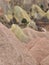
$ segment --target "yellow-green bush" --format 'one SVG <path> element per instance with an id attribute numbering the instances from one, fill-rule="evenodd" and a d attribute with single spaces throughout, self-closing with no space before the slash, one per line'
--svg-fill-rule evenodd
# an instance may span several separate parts
<path id="1" fill-rule="evenodd" d="M 20 22 L 24 19 L 26 19 L 28 23 L 32 22 L 33 26 L 31 27 L 35 28 L 36 26 L 35 22 L 32 20 L 31 20 L 29 16 L 25 10 L 18 6 L 16 6 L 14 7 L 14 11 L 15 19 L 16 17 L 19 21 Z"/>
<path id="2" fill-rule="evenodd" d="M 24 33 L 20 27 L 18 25 L 14 24 L 13 24 L 11 28 L 11 30 L 16 36 L 20 41 L 24 42 L 28 42 L 29 39 L 27 35 L 25 34 Z"/>
<path id="3" fill-rule="evenodd" d="M 33 22 L 31 22 L 28 24 L 28 28 L 29 27 L 35 30 L 39 30 L 38 29 L 35 23 L 33 25 Z"/>
<path id="4" fill-rule="evenodd" d="M 12 10 L 8 10 L 6 14 L 4 15 L 9 22 L 11 22 L 9 21 L 13 18 L 12 14 Z"/>
<path id="5" fill-rule="evenodd" d="M 21 19 L 26 19 L 28 21 L 26 22 L 31 22 L 31 20 L 29 16 L 25 10 L 18 6 L 15 6 L 14 8 L 14 12 L 15 16 L 19 21 L 20 22 L 23 20 Z"/>
<path id="6" fill-rule="evenodd" d="M 39 18 L 40 19 L 45 16 L 45 12 L 37 5 L 32 5 L 31 10 L 32 8 L 31 16 L 32 16 L 38 19 Z"/>
<path id="7" fill-rule="evenodd" d="M 49 18 L 49 10 L 47 11 L 45 16 L 46 16 L 48 20 Z"/>

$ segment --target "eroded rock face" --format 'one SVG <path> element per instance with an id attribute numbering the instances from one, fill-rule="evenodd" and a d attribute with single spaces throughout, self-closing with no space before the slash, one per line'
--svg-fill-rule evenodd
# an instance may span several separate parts
<path id="1" fill-rule="evenodd" d="M 30 53 L 29 54 L 27 50 L 22 43 L 14 36 L 14 34 L 3 25 L 0 23 L 0 65 L 37 65 L 37 63 L 35 59 L 33 59 Z"/>

